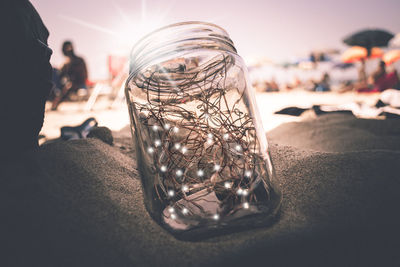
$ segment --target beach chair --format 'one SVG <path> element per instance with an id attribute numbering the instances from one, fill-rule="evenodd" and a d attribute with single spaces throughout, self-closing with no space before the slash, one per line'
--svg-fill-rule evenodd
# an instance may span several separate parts
<path id="1" fill-rule="evenodd" d="M 105 82 L 98 82 L 96 83 L 90 96 L 84 107 L 84 111 L 91 111 L 98 98 L 101 94 L 109 95 L 112 100 L 113 100 L 109 108 L 115 107 L 124 97 L 124 82 L 128 75 L 128 61 L 126 56 L 114 55 L 108 55 L 108 64 L 109 80 Z"/>

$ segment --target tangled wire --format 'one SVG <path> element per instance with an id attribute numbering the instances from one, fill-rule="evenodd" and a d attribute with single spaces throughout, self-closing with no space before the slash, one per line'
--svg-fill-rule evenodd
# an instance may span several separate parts
<path id="1" fill-rule="evenodd" d="M 197 60 L 178 59 L 154 66 L 139 73 L 129 82 L 129 88 L 136 88 L 132 94 L 137 94 L 131 106 L 136 116 L 136 124 L 145 150 L 143 154 L 148 160 L 148 166 L 155 174 L 154 189 L 158 197 L 170 207 L 178 206 L 183 213 L 193 213 L 209 214 L 210 210 L 202 202 L 217 202 L 220 212 L 226 214 L 235 212 L 239 208 L 249 208 L 249 204 L 268 199 L 269 179 L 265 163 L 259 153 L 260 149 L 253 121 L 248 111 L 244 87 L 241 83 L 244 78 L 239 76 L 240 70 L 235 64 L 235 57 L 224 54 L 220 54 L 199 65 Z M 215 193 L 216 199 L 208 198 L 211 192 Z M 175 216 L 171 209 L 168 215 Z M 192 211 L 197 208 L 197 212 Z"/>

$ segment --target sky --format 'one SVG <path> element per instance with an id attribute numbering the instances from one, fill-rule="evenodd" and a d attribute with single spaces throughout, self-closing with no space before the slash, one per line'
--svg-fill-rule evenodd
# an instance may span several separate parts
<path id="1" fill-rule="evenodd" d="M 115 54 L 128 54 L 134 43 L 144 35 L 155 29 L 172 23 L 186 21 L 204 21 L 214 23 L 226 29 L 240 54 L 248 63 L 260 58 L 278 61 L 284 61 L 299 57 L 306 57 L 312 50 L 336 48 L 341 49 L 345 48 L 342 42 L 343 38 L 352 33 L 365 28 L 382 28 L 394 33 L 400 33 L 400 0 L 334 0 L 221 0 L 97 0 L 31 0 L 50 32 L 49 44 L 53 51 L 52 64 L 57 67 L 64 61 L 61 51 L 62 42 L 67 39 L 74 42 L 76 53 L 86 59 L 91 80 L 107 78 L 107 56 Z"/>

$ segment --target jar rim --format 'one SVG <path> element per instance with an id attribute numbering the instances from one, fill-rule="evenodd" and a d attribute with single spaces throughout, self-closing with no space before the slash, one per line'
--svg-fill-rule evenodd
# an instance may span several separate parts
<path id="1" fill-rule="evenodd" d="M 198 21 L 184 21 L 182 22 L 172 23 L 157 29 L 147 34 L 136 42 L 136 44 L 138 44 L 143 40 L 152 35 L 158 32 L 162 31 L 166 29 L 180 26 L 193 25 L 204 25 L 214 27 L 222 31 L 225 35 L 229 37 L 229 35 L 225 29 L 223 28 L 222 27 L 210 22 Z"/>
<path id="2" fill-rule="evenodd" d="M 165 50 L 166 46 L 173 46 L 175 45 L 181 49 L 191 49 L 194 48 L 187 44 L 196 40 L 206 40 L 216 45 L 211 45 L 207 48 L 219 49 L 235 53 L 237 53 L 236 49 L 226 30 L 216 24 L 200 21 L 185 21 L 164 26 L 149 33 L 136 42 L 131 51 L 129 56 L 130 62 L 130 74 L 140 69 L 149 58 L 153 59 L 168 54 Z M 178 35 L 182 33 L 182 37 Z M 160 37 L 167 37 L 164 39 Z M 187 46 L 182 45 L 183 43 Z"/>

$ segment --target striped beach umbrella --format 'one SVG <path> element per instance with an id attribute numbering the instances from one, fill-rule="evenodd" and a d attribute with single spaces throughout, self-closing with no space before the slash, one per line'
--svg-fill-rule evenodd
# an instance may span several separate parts
<path id="1" fill-rule="evenodd" d="M 389 65 L 399 60 L 400 60 L 400 50 L 392 50 L 385 53 L 382 58 L 386 65 Z"/>
<path id="2" fill-rule="evenodd" d="M 382 57 L 384 53 L 383 52 L 380 48 L 376 47 L 371 48 L 371 53 L 369 57 L 368 56 L 368 52 L 366 48 L 358 46 L 353 46 L 345 51 L 342 55 L 341 58 L 343 62 L 348 63 L 352 63 L 358 61 L 362 59 L 373 58 L 378 58 Z"/>

